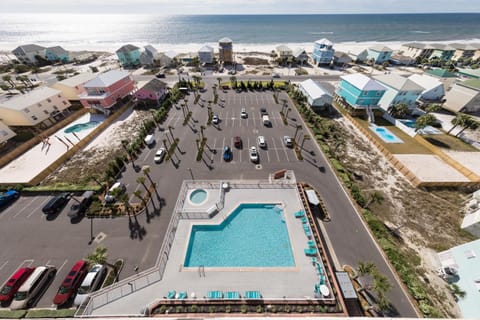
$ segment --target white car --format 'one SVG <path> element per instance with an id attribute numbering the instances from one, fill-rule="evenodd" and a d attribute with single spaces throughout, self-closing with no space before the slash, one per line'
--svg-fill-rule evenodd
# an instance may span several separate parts
<path id="1" fill-rule="evenodd" d="M 257 163 L 259 159 L 257 148 L 254 146 L 253 145 L 250 149 L 249 156 L 251 161 L 255 163 Z"/>
<path id="2" fill-rule="evenodd" d="M 83 304 L 90 293 L 100 289 L 101 286 L 104 280 L 108 270 L 106 266 L 99 264 L 95 264 L 89 271 L 78 289 L 77 294 L 74 300 L 74 305 L 78 306 Z"/>
<path id="3" fill-rule="evenodd" d="M 258 144 L 259 147 L 264 149 L 265 148 L 267 147 L 267 144 L 264 136 L 258 136 L 257 140 Z"/>
<path id="4" fill-rule="evenodd" d="M 154 158 L 154 162 L 157 163 L 161 163 L 163 159 L 165 156 L 166 152 L 165 148 L 161 147 L 163 148 L 159 148 L 155 154 Z"/>
<path id="5" fill-rule="evenodd" d="M 241 111 L 241 118 L 247 118 L 248 116 L 246 109 L 247 108 L 242 108 Z"/>
<path id="6" fill-rule="evenodd" d="M 293 141 L 291 137 L 289 136 L 284 136 L 283 139 L 285 146 L 290 148 L 291 147 L 293 146 Z"/>
<path id="7" fill-rule="evenodd" d="M 219 123 L 219 119 L 218 115 L 214 115 L 212 119 L 212 123 L 214 124 L 218 124 Z"/>

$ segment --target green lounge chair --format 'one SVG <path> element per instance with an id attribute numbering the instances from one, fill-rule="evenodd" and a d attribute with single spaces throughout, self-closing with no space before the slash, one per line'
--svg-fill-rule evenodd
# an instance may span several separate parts
<path id="1" fill-rule="evenodd" d="M 240 293 L 238 291 L 234 291 L 232 292 L 226 292 L 225 295 L 226 299 L 240 299 Z"/>
<path id="2" fill-rule="evenodd" d="M 208 291 L 207 294 L 207 298 L 210 299 L 222 299 L 223 297 L 223 292 L 221 291 Z"/>
<path id="3" fill-rule="evenodd" d="M 176 291 L 174 290 L 170 290 L 172 291 L 169 291 L 167 295 L 167 299 L 174 299 L 176 294 Z"/>
<path id="4" fill-rule="evenodd" d="M 244 297 L 247 299 L 260 299 L 262 297 L 260 292 L 258 291 L 246 291 Z"/>
<path id="5" fill-rule="evenodd" d="M 304 249 L 304 253 L 308 256 L 313 256 L 317 255 L 317 250 L 314 248 L 306 248 L 308 249 Z"/>
<path id="6" fill-rule="evenodd" d="M 181 291 L 180 293 L 179 291 L 179 295 L 178 299 L 186 299 L 187 297 L 187 292 L 185 291 Z"/>

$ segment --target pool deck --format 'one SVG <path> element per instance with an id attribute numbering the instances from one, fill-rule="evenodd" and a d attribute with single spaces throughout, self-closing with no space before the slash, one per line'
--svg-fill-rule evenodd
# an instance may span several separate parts
<path id="1" fill-rule="evenodd" d="M 319 282 L 315 267 L 311 259 L 304 254 L 303 250 L 308 247 L 306 236 L 300 219 L 294 217 L 293 213 L 303 208 L 296 188 L 292 184 L 292 188 L 248 188 L 230 189 L 225 192 L 224 207 L 214 216 L 210 219 L 180 219 L 162 280 L 119 299 L 104 305 L 93 310 L 93 315 L 100 316 L 118 314 L 138 314 L 141 308 L 148 305 L 156 299 L 163 298 L 172 290 L 188 292 L 190 298 L 193 292 L 197 299 L 201 299 L 206 296 L 208 291 L 239 291 L 243 298 L 244 291 L 260 291 L 264 299 L 306 299 L 314 297 L 314 285 Z M 282 204 L 295 262 L 295 267 L 263 268 L 205 268 L 203 275 L 198 268 L 183 268 L 184 261 L 187 250 L 190 232 L 193 224 L 219 224 L 241 203 L 273 203 Z M 208 193 L 207 200 L 199 206 L 191 204 L 187 198 L 194 189 L 187 190 L 183 209 L 194 209 L 199 211 L 208 209 L 220 199 L 220 193 L 218 189 L 210 189 L 203 187 Z"/>
<path id="2" fill-rule="evenodd" d="M 104 118 L 102 115 L 95 115 L 87 113 L 56 132 L 49 137 L 49 141 L 50 145 L 42 143 L 37 144 L 28 151 L 4 167 L 0 169 L 0 183 L 6 184 L 27 183 L 31 180 L 68 151 L 67 146 L 55 137 L 58 137 L 71 147 L 80 141 L 71 133 L 64 133 L 65 129 L 79 123 L 85 123 L 91 121 L 96 121 L 103 122 Z M 82 139 L 95 129 L 94 127 L 75 133 L 78 138 Z"/>

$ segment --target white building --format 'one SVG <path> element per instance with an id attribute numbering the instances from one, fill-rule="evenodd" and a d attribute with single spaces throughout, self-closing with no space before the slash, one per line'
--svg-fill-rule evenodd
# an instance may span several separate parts
<path id="1" fill-rule="evenodd" d="M 203 64 L 204 63 L 205 63 L 209 64 L 213 62 L 214 58 L 214 48 L 208 45 L 204 45 L 198 50 L 198 54 L 199 62 Z"/>
<path id="2" fill-rule="evenodd" d="M 480 111 L 480 84 L 478 80 L 467 80 L 467 81 L 455 83 L 450 90 L 446 92 L 445 98 L 446 102 L 444 106 L 447 109 L 456 112 L 463 112 L 467 113 L 472 112 L 476 112 Z"/>
<path id="3" fill-rule="evenodd" d="M 275 50 L 277 54 L 279 59 L 283 61 L 291 61 L 293 54 L 292 50 L 287 46 L 285 45 L 278 45 Z"/>
<path id="4" fill-rule="evenodd" d="M 305 50 L 306 49 L 301 48 L 297 48 L 293 53 L 293 58 L 294 58 L 296 63 L 303 65 L 303 64 L 308 63 L 309 56 Z"/>
<path id="5" fill-rule="evenodd" d="M 62 91 L 63 95 L 70 101 L 79 101 L 80 99 L 79 95 L 85 92 L 83 85 L 87 82 L 95 78 L 97 75 L 93 73 L 89 72 L 85 72 L 69 78 L 63 80 L 53 84 L 49 87 Z"/>
<path id="6" fill-rule="evenodd" d="M 429 76 L 425 74 L 420 75 L 418 74 L 414 74 L 407 78 L 412 81 L 418 85 L 424 88 L 420 96 L 420 100 L 427 102 L 441 102 L 445 94 L 444 84 L 436 78 Z"/>
<path id="7" fill-rule="evenodd" d="M 299 84 L 299 90 L 306 96 L 308 104 L 314 109 L 321 109 L 331 105 L 333 99 L 331 94 L 322 86 L 316 82 L 311 79 L 307 79 Z"/>
<path id="8" fill-rule="evenodd" d="M 21 63 L 28 64 L 35 64 L 38 62 L 36 56 L 40 56 L 44 58 L 46 53 L 46 48 L 38 45 L 33 44 L 29 44 L 27 45 L 23 45 L 16 48 L 12 51 L 12 52 Z"/>
<path id="9" fill-rule="evenodd" d="M 10 96 L 0 101 L 0 120 L 10 127 L 15 126 L 48 126 L 56 122 L 55 117 L 61 112 L 71 106 L 60 90 L 47 87 L 41 87 L 24 94 L 14 96 Z"/>
<path id="10" fill-rule="evenodd" d="M 6 125 L 1 121 L 0 122 L 0 145 L 4 143 L 16 135 L 16 133 L 14 132 Z"/>
<path id="11" fill-rule="evenodd" d="M 402 103 L 407 105 L 411 109 L 415 109 L 417 100 L 420 96 L 424 89 L 424 88 L 420 86 L 411 80 L 396 74 L 388 74 L 386 75 L 381 75 L 373 77 L 376 81 L 385 86 L 387 90 L 383 95 L 379 102 L 379 106 L 386 111 L 388 110 L 390 106 Z"/>
<path id="12" fill-rule="evenodd" d="M 466 213 L 467 213 L 464 218 L 462 223 L 461 228 L 467 231 L 478 238 L 480 238 L 480 189 L 472 194 L 471 198 L 468 202 L 465 209 Z"/>

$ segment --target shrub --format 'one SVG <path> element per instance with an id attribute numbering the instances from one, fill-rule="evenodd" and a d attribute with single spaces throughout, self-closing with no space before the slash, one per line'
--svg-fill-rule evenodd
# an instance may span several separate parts
<path id="1" fill-rule="evenodd" d="M 225 307 L 225 311 L 226 313 L 230 313 L 231 311 L 231 306 L 230 305 L 226 305 Z"/>
<path id="2" fill-rule="evenodd" d="M 256 312 L 258 313 L 262 313 L 263 311 L 263 309 L 261 305 L 257 305 L 259 306 L 256 306 Z"/>
<path id="3" fill-rule="evenodd" d="M 216 307 L 214 306 L 210 306 L 208 307 L 209 313 L 215 313 L 216 309 Z"/>
<path id="4" fill-rule="evenodd" d="M 240 309 L 241 313 L 246 313 L 247 311 L 247 306 L 245 305 L 241 305 Z"/>
<path id="5" fill-rule="evenodd" d="M 190 306 L 190 310 L 192 313 L 196 313 L 198 309 L 198 306 L 196 305 L 192 305 Z"/>

